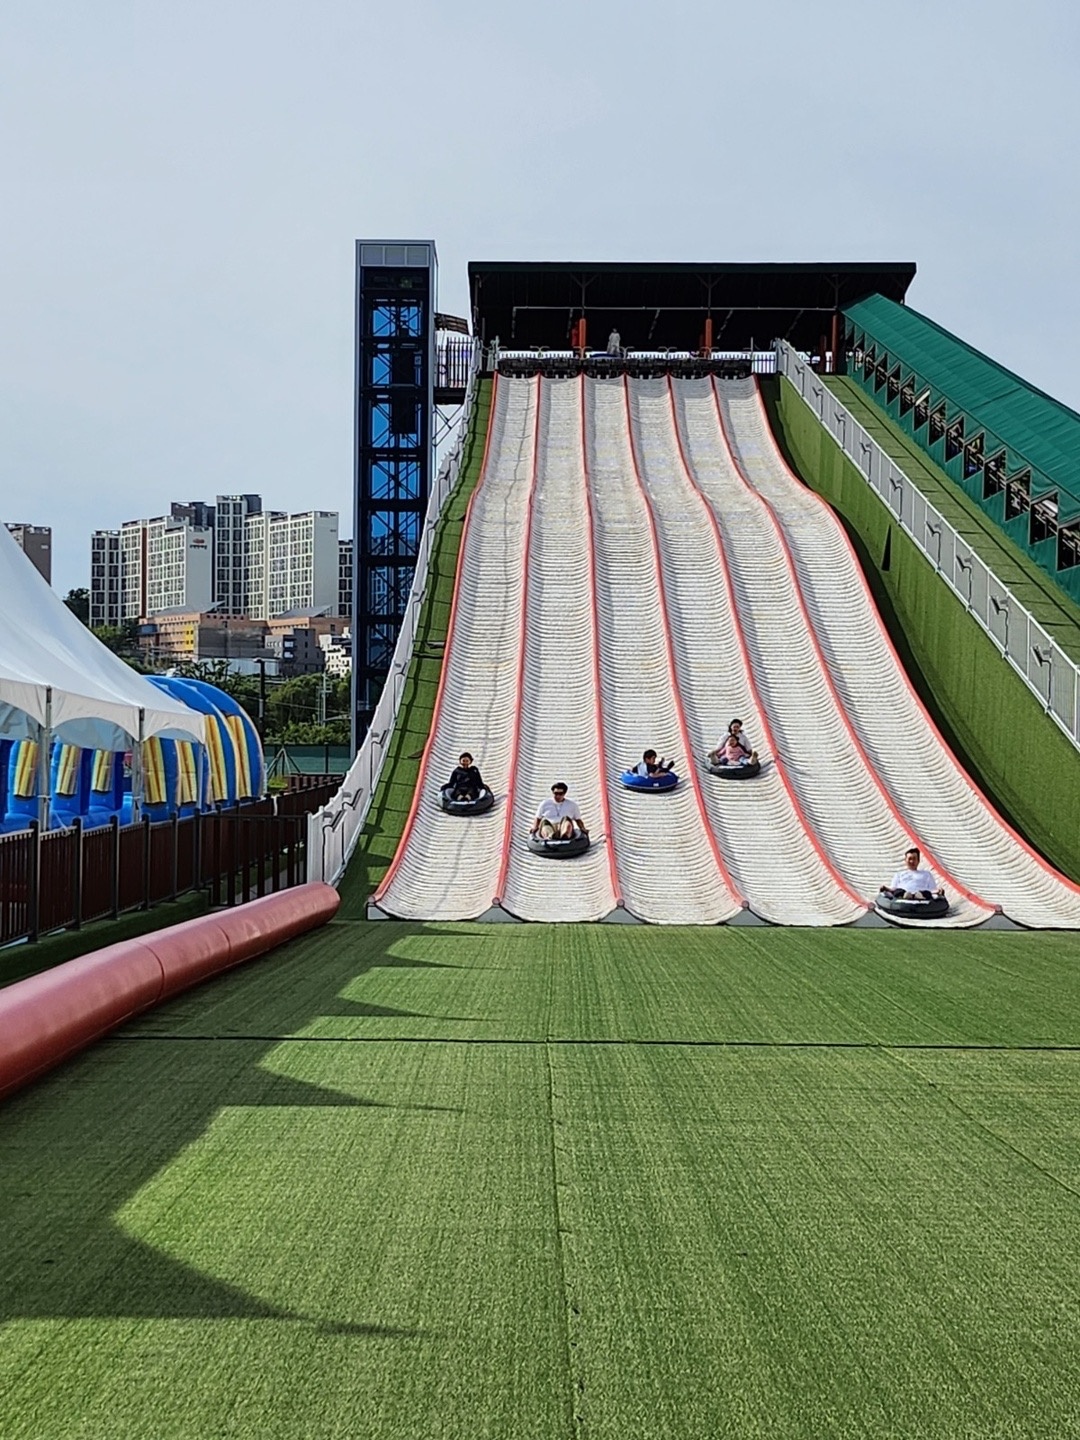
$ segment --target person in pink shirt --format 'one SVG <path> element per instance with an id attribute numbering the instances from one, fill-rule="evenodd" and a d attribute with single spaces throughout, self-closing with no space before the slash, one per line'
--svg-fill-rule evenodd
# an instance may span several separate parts
<path id="1" fill-rule="evenodd" d="M 709 760 L 711 764 L 734 765 L 754 763 L 757 759 L 757 752 L 752 749 L 743 732 L 743 721 L 737 718 L 730 721 L 727 732 L 717 748 L 709 753 Z"/>

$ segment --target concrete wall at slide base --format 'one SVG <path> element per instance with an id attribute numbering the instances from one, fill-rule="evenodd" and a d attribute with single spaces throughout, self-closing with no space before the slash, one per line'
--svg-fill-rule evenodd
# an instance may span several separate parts
<path id="1" fill-rule="evenodd" d="M 0 1098 L 21 1087 L 120 1025 L 187 988 L 268 951 L 332 918 L 340 901 L 334 888 L 316 881 L 223 911 L 219 911 L 108 946 L 13 984 L 0 992 Z"/>
<path id="2" fill-rule="evenodd" d="M 799 475 L 846 520 L 876 598 L 914 680 L 960 759 L 1005 817 L 1063 873 L 1080 882 L 1080 755 L 911 540 L 787 381 L 765 383 L 764 392 L 774 431 Z M 913 763 L 917 764 L 918 737 L 912 737 Z"/>

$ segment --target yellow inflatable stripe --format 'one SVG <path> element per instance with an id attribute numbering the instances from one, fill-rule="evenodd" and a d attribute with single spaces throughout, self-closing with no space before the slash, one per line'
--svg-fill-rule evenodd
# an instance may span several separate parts
<path id="1" fill-rule="evenodd" d="M 36 779 L 38 752 L 38 744 L 34 741 L 26 740 L 19 743 L 15 770 L 14 793 L 17 798 L 24 799 L 32 798 L 36 793 Z"/>
<path id="2" fill-rule="evenodd" d="M 116 759 L 116 752 L 100 750 L 95 752 L 92 774 L 91 787 L 95 792 L 104 792 L 112 790 L 114 775 L 114 763 Z"/>
<path id="3" fill-rule="evenodd" d="M 220 727 L 217 719 L 208 715 L 206 726 L 207 749 L 210 770 L 211 794 L 214 801 L 225 801 L 228 797 L 227 768 Z"/>
<path id="4" fill-rule="evenodd" d="M 57 768 L 54 791 L 57 796 L 70 797 L 76 793 L 80 750 L 78 746 L 65 744 L 60 747 L 59 761 Z"/>
<path id="5" fill-rule="evenodd" d="M 250 758 L 247 746 L 247 736 L 241 717 L 233 715 L 226 717 L 226 723 L 234 743 L 237 768 L 237 797 L 248 798 L 253 796 Z"/>
<path id="6" fill-rule="evenodd" d="M 168 799 L 162 743 L 159 737 L 153 737 L 143 743 L 144 790 L 146 801 L 154 805 L 164 805 Z"/>
<path id="7" fill-rule="evenodd" d="M 197 798 L 197 767 L 194 746 L 190 741 L 177 741 L 177 752 L 179 801 L 183 805 L 195 803 Z"/>

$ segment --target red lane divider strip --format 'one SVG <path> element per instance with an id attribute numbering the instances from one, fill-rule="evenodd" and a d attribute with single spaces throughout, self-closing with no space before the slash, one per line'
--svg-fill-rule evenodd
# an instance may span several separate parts
<path id="1" fill-rule="evenodd" d="M 412 835 L 419 806 L 427 787 L 430 757 L 441 716 L 444 693 L 452 655 L 463 563 L 471 522 L 474 503 L 485 481 L 498 397 L 498 372 L 494 377 L 480 476 L 467 503 L 458 550 L 447 634 L 429 732 L 422 753 L 416 785 L 401 836 L 387 871 L 372 897 L 372 902 L 378 904 L 397 874 Z"/>
<path id="2" fill-rule="evenodd" d="M 492 904 L 501 908 L 509 865 L 513 835 L 513 811 L 519 763 L 523 705 L 530 562 L 536 484 L 538 471 L 542 378 L 539 372 L 536 378 L 536 394 L 534 410 L 533 441 L 524 540 L 524 563 L 519 630 L 517 675 L 512 746 L 508 774 L 508 795 L 499 870 Z"/>
<path id="3" fill-rule="evenodd" d="M 607 751 L 601 696 L 601 682 L 599 656 L 599 621 L 594 538 L 596 521 L 591 498 L 587 443 L 585 395 L 585 377 L 583 372 L 579 378 L 580 424 L 581 455 L 588 526 L 588 558 L 592 627 L 592 657 L 595 716 L 599 749 L 600 790 L 602 819 L 607 841 L 607 857 L 612 888 L 617 908 L 625 908 L 617 866 L 608 795 L 605 764 Z"/>
<path id="4" fill-rule="evenodd" d="M 938 862 L 900 811 L 861 743 L 838 691 L 805 600 L 789 542 L 770 502 L 752 485 L 733 449 L 727 432 L 715 378 L 711 377 L 711 384 L 720 435 L 733 472 L 747 491 L 758 503 L 768 516 L 785 558 L 785 563 L 797 603 L 804 620 L 813 650 L 841 721 L 867 772 L 897 824 L 943 881 L 974 904 L 993 913 L 1001 908 L 986 901 L 965 887 Z"/>
<path id="5" fill-rule="evenodd" d="M 739 891 L 726 865 L 707 813 L 701 788 L 696 761 L 689 734 L 677 673 L 669 612 L 664 585 L 661 555 L 652 503 L 642 480 L 632 417 L 629 390 L 629 378 L 624 374 L 622 378 L 623 396 L 628 439 L 634 479 L 642 501 L 648 523 L 660 612 L 665 640 L 665 655 L 678 726 L 685 752 L 687 768 L 702 826 L 721 876 L 733 900 L 744 909 L 749 909 L 749 902 Z"/>
<path id="6" fill-rule="evenodd" d="M 712 530 L 717 554 L 736 627 L 737 643 L 748 687 L 761 721 L 763 735 L 772 753 L 775 768 L 806 838 L 837 886 L 857 904 L 868 910 L 873 907 L 850 886 L 836 868 L 806 814 L 791 781 L 772 732 L 767 710 L 757 686 L 727 557 L 716 515 L 701 491 L 687 459 L 677 416 L 672 378 L 668 375 L 667 382 L 671 419 L 681 465 L 688 482 L 702 507 Z"/>

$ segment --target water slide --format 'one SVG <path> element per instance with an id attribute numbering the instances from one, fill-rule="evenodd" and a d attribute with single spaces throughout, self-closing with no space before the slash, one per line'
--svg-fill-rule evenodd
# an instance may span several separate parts
<path id="1" fill-rule="evenodd" d="M 414 801 L 396 855 L 374 899 L 380 912 L 408 919 L 470 919 L 493 913 L 535 922 L 634 918 L 654 923 L 883 924 L 868 903 L 912 843 L 918 845 L 953 901 L 944 928 L 1000 922 L 999 910 L 1026 926 L 1080 926 L 1080 895 L 1005 826 L 970 783 L 929 722 L 892 650 L 844 533 L 830 510 L 790 475 L 774 445 L 753 382 L 575 377 L 497 381 L 482 473 L 464 527 L 443 671 Z M 589 825 L 594 844 L 583 857 L 558 862 L 531 854 L 524 837 L 553 781 L 566 780 Z M 744 720 L 764 764 L 757 780 L 735 784 L 709 775 L 700 761 L 736 713 Z M 465 820 L 441 812 L 438 791 L 464 748 L 475 755 L 497 799 L 489 814 Z M 649 745 L 676 758 L 682 780 L 664 795 L 627 792 L 618 776 Z"/>

